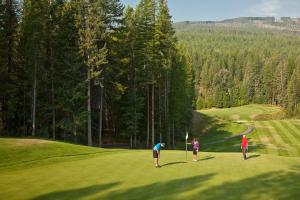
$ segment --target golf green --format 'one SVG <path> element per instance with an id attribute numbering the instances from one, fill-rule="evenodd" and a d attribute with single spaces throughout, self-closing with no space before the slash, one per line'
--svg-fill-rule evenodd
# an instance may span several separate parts
<path id="1" fill-rule="evenodd" d="M 300 157 L 288 157 L 255 153 L 249 153 L 249 160 L 243 161 L 240 153 L 220 153 L 200 152 L 199 162 L 191 162 L 192 155 L 190 151 L 186 160 L 184 151 L 172 151 L 162 150 L 161 155 L 161 168 L 154 168 L 151 150 L 116 150 L 112 151 L 54 142 L 43 142 L 43 140 L 30 140 L 30 144 L 26 144 L 26 139 L 0 139 L 0 145 L 12 148 L 9 156 L 2 154 L 0 172 L 0 199 L 87 199 L 221 199 L 297 199 L 300 195 Z M 14 159 L 18 158 L 19 150 L 27 151 L 30 156 L 20 161 Z M 43 149 L 49 152 L 42 156 L 38 152 Z M 57 151 L 57 149 L 64 149 L 68 154 Z M 74 151 L 77 147 L 81 149 L 81 152 Z M 53 144 L 55 147 L 51 152 Z"/>

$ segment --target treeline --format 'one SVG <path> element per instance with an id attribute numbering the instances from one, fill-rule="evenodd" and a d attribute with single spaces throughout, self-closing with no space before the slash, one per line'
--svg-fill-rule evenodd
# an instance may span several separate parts
<path id="1" fill-rule="evenodd" d="M 263 29 L 255 27 L 213 26 L 215 25 L 191 25 L 182 23 L 177 25 L 177 35 L 181 43 L 188 47 L 196 75 L 197 105 L 198 109 L 214 107 L 225 107 L 238 106 L 253 103 L 273 104 L 285 107 L 289 116 L 300 115 L 300 39 L 297 32 L 293 32 Z"/>
<path id="2" fill-rule="evenodd" d="M 189 129 L 192 116 L 194 93 L 193 72 L 190 59 L 187 55 L 187 51 L 177 44 L 175 34 L 166 0 L 141 0 L 135 9 L 130 7 L 126 8 L 117 0 L 25 0 L 21 3 L 16 0 L 5 0 L 0 2 L 0 67 L 1 73 L 0 98 L 0 127 L 1 135 L 34 136 L 65 140 L 92 145 L 101 146 L 106 143 L 122 142 L 127 143 L 131 141 L 132 146 L 149 146 L 158 141 L 166 141 L 169 147 L 175 144 L 176 138 L 182 137 L 182 133 Z"/>

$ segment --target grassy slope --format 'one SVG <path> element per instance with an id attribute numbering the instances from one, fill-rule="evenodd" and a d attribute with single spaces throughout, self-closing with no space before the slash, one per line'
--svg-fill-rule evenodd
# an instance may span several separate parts
<path id="1" fill-rule="evenodd" d="M 267 121 L 259 121 L 255 122 L 256 131 L 250 137 L 254 148 L 257 148 L 258 153 L 259 152 L 278 155 L 285 156 L 300 156 L 300 122 L 295 120 L 271 120 Z"/>
<path id="2" fill-rule="evenodd" d="M 29 165 L 19 164 L 12 167 L 0 167 L 0 199 L 94 199 L 143 199 L 147 200 L 154 199 L 252 199 L 296 199 L 300 194 L 300 172 L 300 159 L 295 157 L 281 157 L 269 155 L 252 154 L 250 160 L 242 161 L 240 153 L 200 153 L 200 161 L 196 163 L 185 161 L 185 153 L 181 151 L 162 151 L 161 163 L 163 167 L 159 169 L 154 168 L 151 151 L 116 151 L 112 153 L 99 154 L 78 159 L 65 159 L 65 157 L 50 159 L 43 163 L 34 162 Z M 66 149 L 71 150 L 70 145 L 66 145 Z M 1 145 L 4 139 L 0 139 Z M 11 154 L 16 153 L 11 150 Z M 191 156 L 189 153 L 189 161 Z"/>
<path id="3" fill-rule="evenodd" d="M 234 124 L 240 124 L 240 126 L 245 126 L 250 125 L 255 127 L 255 131 L 248 136 L 250 141 L 250 150 L 253 152 L 265 153 L 284 156 L 300 156 L 300 122 L 296 120 L 270 120 L 276 118 L 281 118 L 284 114 L 280 108 L 275 106 L 251 104 L 251 105 L 225 109 L 210 109 L 198 111 L 201 115 L 207 117 L 203 119 L 211 118 L 212 124 L 218 124 L 221 121 L 225 121 L 225 123 L 230 124 L 233 128 L 238 126 Z M 203 143 L 220 139 L 220 138 L 240 133 L 240 129 L 236 128 L 230 129 L 226 127 L 221 127 L 219 131 L 211 130 L 208 129 L 205 133 L 200 136 L 200 140 L 203 140 Z M 203 146 L 203 150 L 208 151 L 236 152 L 241 150 L 239 149 L 240 137 L 221 144 Z M 208 120 L 204 120 L 204 124 L 211 124 Z"/>
<path id="4" fill-rule="evenodd" d="M 300 122 L 296 120 L 271 120 L 277 118 L 281 119 L 284 115 L 283 111 L 278 107 L 267 105 L 262 105 L 253 104 L 239 107 L 223 109 L 210 109 L 198 111 L 201 115 L 205 116 L 204 119 L 210 118 L 210 121 L 216 122 L 223 121 L 228 124 L 231 124 L 232 127 L 236 127 L 237 122 L 241 126 L 245 126 L 250 125 L 255 127 L 255 131 L 247 137 L 250 139 L 250 150 L 253 152 L 265 153 L 284 156 L 300 156 Z M 209 151 L 236 152 L 241 150 L 239 148 L 240 138 L 233 139 L 218 145 L 204 145 L 202 150 Z M 233 129 L 229 129 L 225 127 L 221 127 L 220 129 L 227 134 L 220 134 L 222 131 L 208 130 L 199 137 L 205 143 L 210 141 L 214 141 L 220 138 L 240 133 L 240 129 L 237 128 Z M 207 119 L 203 121 L 207 124 Z"/>
<path id="5" fill-rule="evenodd" d="M 227 120 L 239 121 L 239 120 L 243 121 L 244 120 L 255 120 L 261 116 L 261 115 L 270 114 L 271 117 L 272 113 L 274 115 L 283 112 L 281 108 L 275 106 L 265 105 L 253 104 L 249 104 L 251 105 L 245 105 L 245 106 L 229 108 L 221 109 L 216 108 L 212 109 L 202 110 L 200 112 L 206 115 L 221 118 Z"/>
<path id="6" fill-rule="evenodd" d="M 107 153 L 113 150 L 102 150 L 95 148 L 86 147 L 86 146 L 68 144 L 60 142 L 54 142 L 49 140 L 29 139 L 18 139 L 6 138 L 1 140 L 0 145 L 0 167 L 9 166 L 28 163 L 29 164 L 36 161 L 45 161 L 51 158 L 58 158 L 62 157 L 71 159 L 72 157 L 85 156 L 102 153 Z"/>
<path id="7" fill-rule="evenodd" d="M 240 115 L 239 121 L 249 120 L 257 128 L 250 136 L 250 158 L 246 161 L 242 161 L 239 147 L 240 137 L 221 144 L 208 146 L 203 149 L 210 152 L 200 152 L 200 161 L 196 163 L 190 162 L 192 153 L 188 153 L 188 161 L 185 161 L 185 151 L 162 151 L 161 163 L 163 167 L 159 169 L 153 168 L 152 151 L 107 150 L 41 140 L 0 139 L 0 199 L 113 199 L 143 199 L 147 200 L 162 199 L 262 199 L 297 199 L 300 195 L 300 159 L 299 155 L 300 133 L 300 121 L 294 120 L 273 120 L 259 121 L 251 120 L 250 116 L 256 113 L 262 114 L 279 112 L 276 107 L 250 105 L 245 107 L 230 109 L 226 111 L 222 110 L 207 110 L 200 114 L 201 119 L 205 118 L 206 126 L 199 126 L 205 130 L 210 130 L 208 135 L 203 136 L 215 139 L 221 138 L 225 135 L 234 133 L 245 128 L 245 122 L 235 123 L 231 116 Z M 217 116 L 212 116 L 216 113 L 221 113 Z"/>

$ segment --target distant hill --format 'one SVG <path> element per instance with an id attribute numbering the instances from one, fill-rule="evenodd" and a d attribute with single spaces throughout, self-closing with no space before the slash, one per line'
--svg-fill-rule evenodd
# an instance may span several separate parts
<path id="1" fill-rule="evenodd" d="M 266 29 L 271 29 L 288 31 L 300 33 L 300 18 L 280 17 L 282 18 L 268 17 L 240 17 L 238 18 L 228 19 L 220 21 L 186 21 L 174 23 L 175 28 L 180 30 L 189 27 L 206 26 L 204 25 L 216 26 L 237 27 L 254 27 Z"/>

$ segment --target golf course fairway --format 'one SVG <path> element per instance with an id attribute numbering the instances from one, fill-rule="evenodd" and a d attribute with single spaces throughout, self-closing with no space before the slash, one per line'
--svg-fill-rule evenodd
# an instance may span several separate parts
<path id="1" fill-rule="evenodd" d="M 192 152 L 189 150 L 187 160 L 185 151 L 173 150 L 161 150 L 160 168 L 155 168 L 151 150 L 102 149 L 39 139 L 28 139 L 0 138 L 0 199 L 14 200 L 15 199 L 45 200 L 68 199 L 103 199 L 107 200 L 132 199 L 142 200 L 173 199 L 206 199 L 210 200 L 219 199 L 225 200 L 248 199 L 273 199 L 282 199 L 295 200 L 300 198 L 300 121 L 296 119 L 275 119 L 281 115 L 279 107 L 249 105 L 230 109 L 215 109 L 198 111 L 199 115 L 195 122 L 195 129 L 199 130 L 200 150 L 198 162 L 192 162 Z M 249 141 L 249 152 L 247 160 L 243 160 L 240 148 L 240 136 L 227 140 L 223 138 L 234 136 L 246 129 L 251 125 L 255 130 L 248 135 Z M 213 145 L 208 143 L 220 139 L 225 141 Z"/>
<path id="2" fill-rule="evenodd" d="M 214 153 L 208 152 L 200 153 L 198 162 L 191 162 L 191 153 L 188 154 L 188 160 L 185 159 L 185 152 L 166 150 L 161 152 L 161 168 L 154 168 L 151 150 L 120 150 L 112 151 L 80 146 L 81 152 L 74 151 L 77 146 L 68 144 L 53 142 L 40 142 L 43 140 L 30 140 L 30 144 L 26 144 L 26 139 L 7 139 L 0 139 L 1 146 L 11 147 L 10 155 L 1 155 L 0 180 L 0 199 L 95 199 L 229 199 L 297 199 L 300 195 L 300 157 L 288 157 L 254 153 L 249 154 L 249 159 L 244 162 L 240 153 Z M 20 161 L 14 160 L 19 155 L 14 155 L 20 150 L 27 151 L 30 156 Z M 55 149 L 62 149 L 69 154 L 57 151 L 51 151 L 51 145 L 55 145 Z M 46 151 L 48 150 L 47 154 L 41 156 L 38 152 L 39 149 Z"/>

